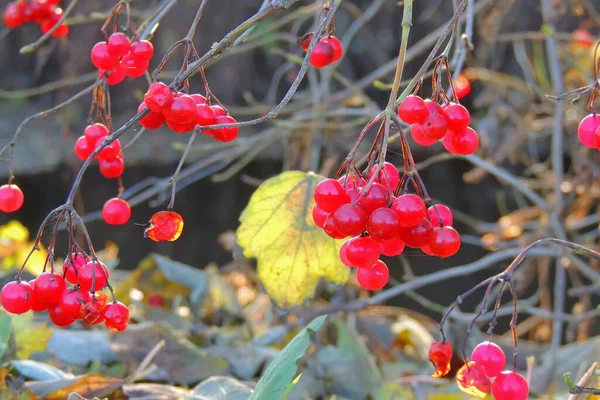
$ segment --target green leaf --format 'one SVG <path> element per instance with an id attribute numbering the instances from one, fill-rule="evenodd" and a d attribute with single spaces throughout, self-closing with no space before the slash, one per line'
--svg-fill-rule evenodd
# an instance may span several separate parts
<path id="1" fill-rule="evenodd" d="M 383 380 L 381 373 L 373 357 L 355 329 L 350 327 L 340 320 L 334 321 L 338 331 L 338 337 L 337 346 L 342 355 L 351 355 L 355 357 L 359 368 L 363 373 L 365 381 L 364 384 L 371 388 L 380 386 Z"/>
<path id="2" fill-rule="evenodd" d="M 281 400 L 287 389 L 296 377 L 297 369 L 296 361 L 304 355 L 310 343 L 310 334 L 319 330 L 322 326 L 327 315 L 315 319 L 297 334 L 269 365 L 262 377 L 258 382 L 249 400 Z"/>
<path id="3" fill-rule="evenodd" d="M 300 373 L 292 382 L 288 387 L 283 394 L 281 398 L 281 400 L 285 400 L 289 394 L 300 380 L 302 376 L 302 373 Z"/>

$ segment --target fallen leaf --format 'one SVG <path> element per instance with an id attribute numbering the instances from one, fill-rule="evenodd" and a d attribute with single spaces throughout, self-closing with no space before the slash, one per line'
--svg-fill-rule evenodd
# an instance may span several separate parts
<path id="1" fill-rule="evenodd" d="M 142 383 L 138 384 L 127 384 L 122 387 L 123 393 L 131 399 L 140 400 L 169 400 L 182 398 L 188 394 L 189 390 L 167 385 L 147 383 Z"/>
<path id="2" fill-rule="evenodd" d="M 57 368 L 47 364 L 32 360 L 14 360 L 10 362 L 14 368 L 18 371 L 20 375 L 38 381 L 54 380 L 61 379 L 71 378 L 75 377 L 71 374 L 66 373 Z"/>
<path id="3" fill-rule="evenodd" d="M 270 179 L 261 184 L 251 197 L 249 203 L 240 216 L 240 225 L 236 232 L 238 243 L 244 250 L 244 254 L 247 258 L 256 257 L 258 265 L 258 276 L 267 293 L 280 307 L 287 308 L 298 305 L 313 295 L 319 278 L 325 278 L 332 282 L 343 284 L 348 280 L 350 270 L 341 263 L 338 252 L 343 241 L 332 239 L 313 223 L 312 210 L 314 206 L 313 193 L 317 184 L 324 178 L 316 174 L 297 171 L 288 171 Z"/>
<path id="4" fill-rule="evenodd" d="M 70 393 L 74 392 L 85 398 L 94 397 L 104 397 L 112 393 L 120 387 L 123 383 L 123 379 L 105 377 L 98 375 L 91 375 L 76 376 L 72 378 L 42 381 L 26 382 L 25 387 L 33 394 L 47 400 L 63 400 L 67 398 Z"/>
<path id="5" fill-rule="evenodd" d="M 244 384 L 230 377 L 222 376 L 215 376 L 204 381 L 192 389 L 191 395 L 185 398 L 190 399 L 195 398 L 192 396 L 200 396 L 212 400 L 247 400 L 252 392 L 251 388 Z"/>

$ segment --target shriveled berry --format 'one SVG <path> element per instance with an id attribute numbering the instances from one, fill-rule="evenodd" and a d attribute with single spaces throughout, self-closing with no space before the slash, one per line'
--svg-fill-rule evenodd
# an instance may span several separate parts
<path id="1" fill-rule="evenodd" d="M 0 293 L 0 303 L 7 312 L 14 314 L 22 314 L 30 310 L 31 306 L 30 303 L 32 295 L 33 289 L 29 283 L 20 281 L 10 281 L 2 289 Z"/>
<path id="2" fill-rule="evenodd" d="M 172 211 L 160 211 L 152 216 L 149 222 L 149 227 L 145 229 L 144 236 L 156 242 L 171 241 L 177 240 L 181 235 L 184 225 L 183 219 L 181 215 Z"/>
<path id="3" fill-rule="evenodd" d="M 102 262 L 93 260 L 90 261 L 78 271 L 78 279 L 81 289 L 87 291 L 100 291 L 105 287 L 110 277 L 110 273 L 107 267 Z"/>
<path id="4" fill-rule="evenodd" d="M 0 187 L 0 211 L 7 213 L 15 212 L 21 208 L 24 202 L 24 196 L 22 191 L 17 185 L 13 184 L 6 184 L 1 186 Z"/>
<path id="5" fill-rule="evenodd" d="M 405 245 L 398 235 L 394 239 L 386 241 L 378 241 L 379 246 L 381 254 L 390 257 L 398 256 L 404 251 Z"/>
<path id="6" fill-rule="evenodd" d="M 130 318 L 129 311 L 128 307 L 122 303 L 118 302 L 113 302 L 108 304 L 104 307 L 103 316 L 104 322 L 107 328 L 118 331 L 122 331 L 126 329 Z"/>
<path id="7" fill-rule="evenodd" d="M 346 192 L 340 183 L 334 179 L 325 179 L 316 186 L 314 193 L 314 199 L 316 204 L 323 210 L 327 212 L 333 212 L 343 204 L 349 203 L 350 199 Z"/>
<path id="8" fill-rule="evenodd" d="M 427 244 L 432 253 L 439 257 L 444 258 L 449 257 L 457 253 L 460 247 L 460 236 L 455 229 L 449 226 L 445 226 L 441 227 L 434 227 L 429 233 L 427 239 Z"/>
<path id="9" fill-rule="evenodd" d="M 451 362 L 453 353 L 451 343 L 447 341 L 437 341 L 432 343 L 429 349 L 428 356 L 429 360 L 433 365 L 435 369 L 432 377 L 436 378 L 440 378 L 447 375 L 451 369 Z"/>
<path id="10" fill-rule="evenodd" d="M 424 202 L 420 197 L 415 194 L 404 194 L 397 197 L 391 207 L 398 215 L 400 219 L 400 227 L 405 228 L 409 228 L 418 225 L 427 215 L 427 210 Z"/>
<path id="11" fill-rule="evenodd" d="M 150 85 L 148 90 L 144 96 L 144 102 L 149 109 L 153 111 L 162 111 L 168 109 L 174 101 L 174 96 L 170 88 L 165 84 L 161 82 L 155 82 Z"/>
<path id="12" fill-rule="evenodd" d="M 420 96 L 414 95 L 408 95 L 400 105 L 397 110 L 399 118 L 404 122 L 408 124 L 423 123 L 429 114 L 426 106 L 424 100 Z"/>
<path id="13" fill-rule="evenodd" d="M 357 269 L 356 276 L 358 282 L 364 289 L 369 290 L 377 290 L 381 289 L 386 285 L 389 280 L 389 270 L 386 264 L 382 260 L 377 260 L 376 263 L 369 267 L 365 267 L 363 266 Z"/>
<path id="14" fill-rule="evenodd" d="M 506 357 L 502 349 L 496 344 L 488 340 L 477 345 L 474 349 L 471 355 L 471 359 L 482 367 L 488 377 L 493 378 L 497 377 L 504 369 L 506 365 Z"/>
<path id="15" fill-rule="evenodd" d="M 514 371 L 503 371 L 494 381 L 491 386 L 491 390 L 495 400 L 526 400 L 529 393 L 529 386 L 527 380 L 520 374 Z"/>
<path id="16" fill-rule="evenodd" d="M 338 231 L 346 236 L 355 236 L 361 234 L 365 227 L 367 222 L 367 216 L 363 209 L 359 206 L 351 204 L 345 204 L 341 206 L 332 214 L 335 225 Z"/>
<path id="17" fill-rule="evenodd" d="M 381 253 L 377 242 L 372 237 L 355 237 L 348 240 L 348 245 L 346 249 L 346 256 L 349 263 L 358 267 L 369 267 L 375 264 L 379 258 Z"/>
<path id="18" fill-rule="evenodd" d="M 473 361 L 469 361 L 460 368 L 456 375 L 456 382 L 459 389 L 466 393 L 476 397 L 483 398 L 489 393 L 490 393 L 492 385 L 489 377 L 487 377 L 483 368 Z"/>
<path id="19" fill-rule="evenodd" d="M 398 236 L 400 225 L 400 218 L 396 212 L 386 207 L 382 207 L 375 210 L 369 215 L 367 223 L 367 228 L 369 235 L 378 241 L 386 241 L 391 240 Z"/>
<path id="20" fill-rule="evenodd" d="M 104 204 L 102 212 L 102 216 L 105 222 L 110 225 L 122 225 L 126 223 L 130 219 L 131 213 L 131 209 L 127 201 L 119 198 L 111 198 Z"/>
<path id="21" fill-rule="evenodd" d="M 92 325 L 98 324 L 103 322 L 104 317 L 103 312 L 108 300 L 108 295 L 104 293 L 95 294 L 95 298 L 92 297 L 91 301 L 88 302 L 83 305 L 81 311 L 81 319 L 84 323 Z"/>

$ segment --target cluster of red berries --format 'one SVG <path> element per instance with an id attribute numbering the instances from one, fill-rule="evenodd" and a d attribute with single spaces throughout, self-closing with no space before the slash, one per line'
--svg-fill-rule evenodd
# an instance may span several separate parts
<path id="1" fill-rule="evenodd" d="M 124 157 L 121 146 L 120 141 L 117 139 L 101 150 L 95 158 L 99 161 L 99 169 L 101 174 L 108 179 L 117 178 L 123 174 L 125 168 Z M 98 146 L 100 146 L 109 134 L 108 128 L 103 123 L 95 123 L 86 127 L 84 131 L 84 135 L 78 138 L 75 143 L 74 150 L 76 156 L 81 160 L 86 160 Z"/>
<path id="2" fill-rule="evenodd" d="M 459 370 L 456 375 L 456 381 L 459 389 L 475 397 L 484 398 L 491 392 L 495 400 L 526 400 L 529 393 L 529 385 L 525 378 L 520 374 L 514 371 L 504 370 L 506 366 L 506 357 L 502 349 L 494 343 L 487 341 L 479 344 L 475 347 L 471 355 L 471 361 L 467 361 Z M 445 376 L 450 372 L 450 364 L 452 357 L 452 345 L 447 341 L 440 341 L 432 344 L 429 350 L 429 359 L 435 367 L 433 377 L 438 378 Z"/>
<path id="3" fill-rule="evenodd" d="M 600 149 L 600 115 L 593 113 L 583 118 L 578 126 L 578 130 L 577 131 L 579 140 L 584 146 L 589 148 Z"/>
<path id="4" fill-rule="evenodd" d="M 99 324 L 103 322 L 107 328 L 122 331 L 126 329 L 129 321 L 129 309 L 123 304 L 116 301 L 109 303 L 107 293 L 94 293 L 101 290 L 107 285 L 110 274 L 106 266 L 100 261 L 92 260 L 83 253 L 72 253 L 63 264 L 64 271 L 63 275 L 53 272 L 45 272 L 29 282 L 17 280 L 6 284 L 0 293 L 0 303 L 7 312 L 15 314 L 22 314 L 31 311 L 37 312 L 48 311 L 50 319 L 57 326 L 66 327 L 78 320 L 91 325 Z M 75 286 L 68 287 L 67 282 Z"/>
<path id="5" fill-rule="evenodd" d="M 322 68 L 330 64 L 338 61 L 343 56 L 343 47 L 339 39 L 331 35 L 330 36 L 324 37 L 319 40 L 315 46 L 309 60 L 311 65 L 316 68 Z M 302 48 L 306 51 L 311 41 L 307 41 L 303 44 Z"/>
<path id="6" fill-rule="evenodd" d="M 423 146 L 430 146 L 441 140 L 447 151 L 453 154 L 459 154 L 466 155 L 475 153 L 479 145 L 479 137 L 475 130 L 469 126 L 470 122 L 470 113 L 465 107 L 458 103 L 439 104 L 431 99 L 424 100 L 416 95 L 408 95 L 398 108 L 398 115 L 400 119 L 411 126 L 411 135 L 416 143 Z"/>
<path id="7" fill-rule="evenodd" d="M 7 184 L 0 187 L 0 211 L 7 213 L 11 213 L 17 211 L 22 207 L 24 200 L 24 196 L 22 191 L 17 185 L 13 184 Z"/>
<path id="8" fill-rule="evenodd" d="M 381 255 L 394 256 L 401 254 L 405 247 L 419 248 L 427 254 L 445 258 L 454 255 L 460 247 L 460 237 L 457 231 L 451 227 L 453 219 L 452 213 L 448 207 L 441 205 L 434 205 L 428 208 L 422 198 L 415 194 L 400 194 L 397 198 L 393 194 L 400 181 L 398 170 L 391 164 L 386 162 L 371 186 L 367 188 L 367 180 L 358 176 L 344 176 L 339 179 L 325 179 L 315 187 L 314 198 L 316 205 L 312 212 L 314 222 L 332 238 L 339 239 L 350 237 L 340 248 L 340 259 L 346 265 L 352 268 L 357 268 L 357 280 L 362 287 L 368 290 L 381 289 L 388 282 L 389 272 L 385 263 L 379 259 Z M 377 166 L 373 166 L 369 172 L 369 180 L 377 172 Z"/>
<path id="9" fill-rule="evenodd" d="M 143 76 L 149 68 L 149 63 L 154 53 L 153 45 L 148 41 L 142 40 L 131 43 L 131 41 L 123 32 L 115 32 L 105 41 L 96 43 L 92 49 L 90 55 L 92 63 L 99 71 L 100 76 L 106 78 L 108 85 L 116 85 L 122 82 L 126 77 L 135 78 Z"/>
<path id="10" fill-rule="evenodd" d="M 228 114 L 226 109 L 218 105 L 211 105 L 204 96 L 197 94 L 188 95 L 181 92 L 173 93 L 167 85 L 161 82 L 156 82 L 151 84 L 138 109 L 138 114 L 147 108 L 151 111 L 140 120 L 140 124 L 147 129 L 154 130 L 163 126 L 165 122 L 170 129 L 177 133 L 187 133 L 193 131 L 196 126 L 203 126 L 229 124 L 236 124 L 236 120 Z M 223 142 L 233 141 L 237 136 L 239 131 L 239 127 L 228 127 L 219 129 L 203 130 L 202 132 L 213 137 L 217 140 Z"/>
<path id="11" fill-rule="evenodd" d="M 62 18 L 63 12 L 62 8 L 58 7 L 60 0 L 35 0 L 31 1 L 23 0 L 17 0 L 7 4 L 3 16 L 3 22 L 7 27 L 12 29 L 17 28 L 27 23 L 38 23 L 42 34 L 49 32 L 58 22 Z M 69 27 L 65 24 L 61 24 L 50 36 L 57 38 L 65 37 L 69 31 Z"/>

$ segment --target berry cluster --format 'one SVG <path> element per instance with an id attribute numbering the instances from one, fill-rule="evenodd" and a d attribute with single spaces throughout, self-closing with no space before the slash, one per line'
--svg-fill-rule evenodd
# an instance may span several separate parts
<path id="1" fill-rule="evenodd" d="M 373 166 L 368 175 L 369 180 L 373 179 L 373 183 L 368 188 L 367 180 L 362 177 L 344 175 L 339 180 L 331 179 L 324 180 L 315 188 L 314 199 L 316 204 L 312 213 L 315 224 L 336 240 L 351 237 L 340 248 L 340 259 L 346 265 L 352 268 L 357 268 L 357 280 L 362 287 L 368 290 L 381 289 L 388 282 L 389 272 L 385 263 L 379 259 L 381 255 L 396 256 L 402 253 L 405 247 L 419 248 L 427 254 L 445 258 L 454 255 L 460 247 L 460 237 L 457 231 L 451 227 L 453 219 L 452 213 L 448 207 L 441 205 L 433 205 L 428 208 L 422 198 L 415 194 L 406 193 L 394 196 L 400 181 L 399 173 L 393 165 L 386 162 L 377 177 L 373 177 L 377 170 L 377 166 Z"/>
<path id="2" fill-rule="evenodd" d="M 331 35 L 326 37 L 321 38 L 316 44 L 310 57 L 309 61 L 312 66 L 316 68 L 322 68 L 330 64 L 338 61 L 343 56 L 343 47 L 339 39 Z M 302 48 L 306 51 L 310 44 L 310 40 L 308 40 L 303 43 Z"/>
<path id="3" fill-rule="evenodd" d="M 108 85 L 116 85 L 122 82 L 126 77 L 135 78 L 143 76 L 149 68 L 149 63 L 154 53 L 153 45 L 148 41 L 142 40 L 131 43 L 131 40 L 123 33 L 119 32 L 115 32 L 105 41 L 96 43 L 93 47 L 90 55 L 92 63 L 99 71 L 100 77 L 106 78 Z"/>
<path id="4" fill-rule="evenodd" d="M 17 185 L 13 184 L 7 184 L 0 187 L 0 211 L 7 213 L 15 212 L 21 208 L 23 204 L 24 200 L 24 196 L 22 191 Z"/>
<path id="5" fill-rule="evenodd" d="M 447 151 L 453 154 L 459 154 L 466 155 L 475 153 L 479 145 L 479 137 L 475 130 L 469 126 L 470 122 L 470 113 L 465 107 L 458 103 L 440 104 L 430 99 L 424 100 L 416 95 L 408 95 L 400 105 L 397 110 L 399 118 L 404 122 L 411 125 L 411 135 L 416 143 L 423 146 L 430 146 L 441 140 Z"/>
<path id="6" fill-rule="evenodd" d="M 100 261 L 92 260 L 84 253 L 74 252 L 66 259 L 63 266 L 64 270 L 63 275 L 53 272 L 44 272 L 29 282 L 25 282 L 18 279 L 7 283 L 0 292 L 0 303 L 7 312 L 15 314 L 22 314 L 31 311 L 37 312 L 48 311 L 50 320 L 57 326 L 66 327 L 78 320 L 91 325 L 99 324 L 103 322 L 107 328 L 122 331 L 126 329 L 129 321 L 129 309 L 123 304 L 117 301 L 109 302 L 107 294 L 103 293 L 95 293 L 107 286 L 110 273 L 106 266 Z M 75 285 L 68 288 L 67 283 Z"/>
<path id="7" fill-rule="evenodd" d="M 7 4 L 3 16 L 3 22 L 7 27 L 12 29 L 17 28 L 27 23 L 38 23 L 42 34 L 49 32 L 58 22 L 62 17 L 63 11 L 59 6 L 61 0 L 35 0 L 31 1 L 23 0 L 17 0 Z M 61 24 L 50 36 L 57 38 L 65 37 L 69 31 L 69 27 L 65 24 Z"/>
<path id="8" fill-rule="evenodd" d="M 577 132 L 579 140 L 584 146 L 589 148 L 600 149 L 600 115 L 593 113 L 583 118 L 578 126 Z"/>
<path id="9" fill-rule="evenodd" d="M 187 133 L 193 131 L 196 126 L 206 126 L 218 124 L 236 124 L 236 120 L 228 114 L 226 109 L 218 105 L 211 105 L 204 96 L 197 94 L 188 95 L 181 92 L 173 93 L 167 85 L 161 82 L 156 82 L 151 84 L 144 97 L 144 101 L 139 105 L 138 114 L 147 108 L 151 111 L 140 120 L 140 124 L 147 129 L 154 130 L 163 126 L 165 122 L 171 130 L 177 133 Z M 203 130 L 205 134 L 213 136 L 217 140 L 223 142 L 231 142 L 238 136 L 239 127 L 228 127 L 219 129 Z"/>
<path id="10" fill-rule="evenodd" d="M 125 168 L 124 157 L 121 147 L 120 141 L 117 139 L 101 150 L 95 158 L 99 161 L 99 169 L 101 174 L 108 179 L 117 178 L 123 174 Z M 95 149 L 101 145 L 110 132 L 104 124 L 98 123 L 86 126 L 84 131 L 84 135 L 78 138 L 75 143 L 74 150 L 76 156 L 81 160 L 86 160 L 92 154 Z"/>
<path id="11" fill-rule="evenodd" d="M 475 347 L 471 355 L 471 361 L 467 361 L 459 370 L 456 375 L 456 381 L 459 389 L 475 397 L 484 398 L 491 392 L 495 400 L 526 400 L 529 392 L 529 386 L 525 378 L 515 371 L 503 370 L 506 366 L 506 357 L 502 349 L 492 342 L 487 341 L 479 344 Z M 438 378 L 445 376 L 450 372 L 450 362 L 452 358 L 452 347 L 448 341 L 433 342 L 429 350 L 429 358 L 435 368 L 433 377 Z"/>

